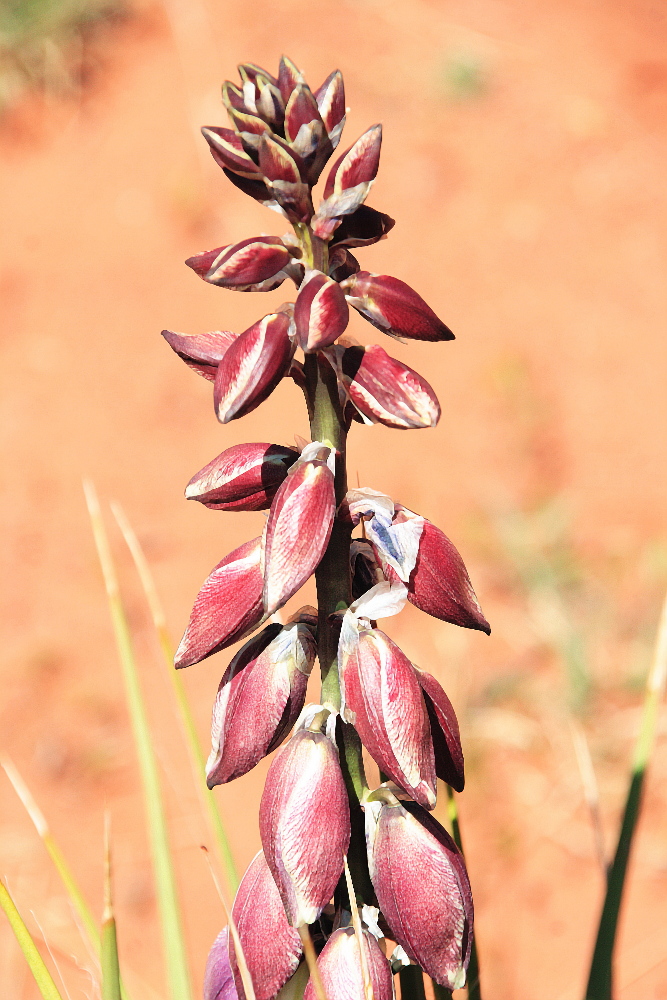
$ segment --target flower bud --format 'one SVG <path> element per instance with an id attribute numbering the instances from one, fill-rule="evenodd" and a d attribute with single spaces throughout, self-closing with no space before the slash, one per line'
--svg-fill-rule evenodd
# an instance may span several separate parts
<path id="1" fill-rule="evenodd" d="M 436 618 L 464 627 L 479 630 L 490 634 L 491 629 L 482 612 L 462 558 L 453 544 L 445 534 L 431 522 L 422 518 L 423 523 L 416 564 L 407 582 L 408 590 L 408 600 L 415 606 Z M 413 512 L 397 504 L 393 523 L 397 526 L 417 517 Z M 387 572 L 388 578 L 392 579 L 390 567 Z"/>
<path id="2" fill-rule="evenodd" d="M 335 70 L 327 78 L 314 95 L 327 134 L 333 148 L 337 147 L 345 122 L 346 114 L 344 84 L 342 75 L 339 70 Z"/>
<path id="3" fill-rule="evenodd" d="M 294 317 L 298 341 L 304 352 L 314 352 L 330 346 L 346 329 L 349 319 L 349 311 L 345 297 L 338 283 L 318 270 L 306 270 L 303 282 L 299 289 L 295 305 Z"/>
<path id="4" fill-rule="evenodd" d="M 305 448 L 299 461 L 291 467 L 285 480 L 278 490 L 271 506 L 263 537 L 264 588 L 263 596 L 266 615 L 276 611 L 306 582 L 320 562 L 328 544 L 335 514 L 335 494 L 333 466 L 333 452 L 319 442 L 314 442 Z"/>
<path id="5" fill-rule="evenodd" d="M 294 352 L 295 346 L 290 337 L 291 319 L 285 312 L 270 313 L 241 334 L 225 354 L 218 367 L 214 389 L 214 404 L 218 418 L 223 424 L 249 413 L 268 397 L 283 377 L 288 373 Z"/>
<path id="6" fill-rule="evenodd" d="M 414 803 L 401 803 L 385 788 L 375 793 L 379 800 L 367 802 L 365 806 L 369 870 L 380 908 L 395 940 L 437 983 L 450 990 L 461 988 L 465 983 L 465 971 L 469 961 L 473 927 L 473 902 L 465 864 L 452 839 L 434 818 Z"/>
<path id="7" fill-rule="evenodd" d="M 294 926 L 315 922 L 331 898 L 342 872 L 350 838 L 350 819 L 347 793 L 341 771 L 335 742 L 322 732 L 299 729 L 274 759 L 268 773 L 259 812 L 260 830 L 265 857 L 278 887 L 290 923 Z"/>
<path id="8" fill-rule="evenodd" d="M 360 205 L 354 212 L 341 218 L 339 225 L 334 234 L 332 241 L 333 246 L 360 247 L 373 244 L 385 238 L 395 224 L 395 220 L 388 216 L 366 205 Z"/>
<path id="9" fill-rule="evenodd" d="M 208 788 L 227 782 L 248 772 L 280 743 L 299 717 L 305 700 L 307 684 L 317 652 L 316 644 L 311 628 L 297 618 L 283 628 L 278 625 L 271 624 L 258 636 L 252 638 L 233 658 L 221 680 L 213 710 L 212 729 L 212 750 L 206 767 Z M 314 609 L 305 608 L 303 612 L 317 615 Z"/>
<path id="10" fill-rule="evenodd" d="M 206 580 L 195 601 L 187 628 L 179 645 L 174 661 L 177 668 L 189 666 L 236 642 L 260 623 L 263 613 L 262 598 L 262 576 L 260 568 L 261 538 L 257 538 L 245 543 L 225 557 L 215 568 Z"/>
<path id="11" fill-rule="evenodd" d="M 391 276 L 373 274 L 366 271 L 361 271 L 341 283 L 349 304 L 353 306 L 375 327 L 393 336 L 430 341 L 454 340 L 454 335 L 416 292 L 405 283 Z"/>
<path id="12" fill-rule="evenodd" d="M 369 628 L 360 630 L 355 648 L 339 665 L 344 718 L 355 726 L 363 744 L 381 769 L 425 808 L 432 809 L 436 802 L 436 772 L 429 720 L 417 675 L 411 662 L 394 642 L 381 630 Z"/>
<path id="13" fill-rule="evenodd" d="M 305 82 L 299 82 L 292 92 L 285 108 L 285 137 L 297 154 L 303 157 L 310 157 L 324 138 L 329 152 L 331 149 L 315 98 Z"/>
<path id="14" fill-rule="evenodd" d="M 352 925 L 335 930 L 327 942 L 318 959 L 318 966 L 327 1000 L 364 1000 L 366 993 L 358 939 Z M 366 963 L 371 982 L 374 1000 L 394 1000 L 393 978 L 391 968 L 376 939 L 368 930 L 362 930 Z M 304 1000 L 317 1000 L 317 995 L 311 978 L 308 983 L 304 995 Z"/>
<path id="15" fill-rule="evenodd" d="M 218 365 L 225 353 L 239 335 L 228 331 L 216 331 L 200 335 L 194 335 L 182 334 L 167 330 L 163 330 L 162 335 L 172 348 L 186 364 L 200 375 L 210 381 L 215 381 Z"/>
<path id="16" fill-rule="evenodd" d="M 203 990 L 203 1000 L 239 1000 L 230 963 L 229 948 L 229 929 L 225 926 L 216 939 L 209 954 L 206 965 Z"/>
<path id="17" fill-rule="evenodd" d="M 257 1000 L 272 1000 L 283 985 L 295 971 L 299 963 L 302 947 L 298 932 L 289 925 L 278 889 L 261 850 L 252 861 L 241 881 L 233 905 L 232 914 Z M 240 1000 L 247 1000 L 238 967 L 233 941 L 229 949 L 230 963 Z"/>
<path id="18" fill-rule="evenodd" d="M 313 231 L 320 239 L 330 239 L 342 217 L 356 211 L 365 199 L 376 176 L 378 168 L 382 136 L 382 125 L 375 125 L 360 137 L 333 165 L 327 179 L 323 194 L 324 199 L 320 205 L 313 221 Z"/>
<path id="19" fill-rule="evenodd" d="M 224 510 L 263 510 L 269 508 L 277 490 L 285 478 L 289 468 L 300 456 L 294 449 L 262 442 L 236 445 L 226 450 L 210 462 L 191 479 L 185 490 L 185 498 L 197 500 L 211 509 Z"/>
<path id="20" fill-rule="evenodd" d="M 465 782 L 464 773 L 464 759 L 461 745 L 458 721 L 453 707 L 447 695 L 439 683 L 430 673 L 415 666 L 416 675 L 421 687 L 430 722 L 437 776 L 459 792 L 463 791 Z"/>
<path id="21" fill-rule="evenodd" d="M 377 561 L 372 545 L 366 539 L 352 539 L 350 547 L 350 565 L 352 585 L 352 597 L 355 602 L 377 584 L 385 579 Z"/>
<path id="22" fill-rule="evenodd" d="M 303 74 L 289 57 L 283 55 L 280 61 L 278 83 L 284 105 L 287 105 L 293 91 L 299 83 L 304 83 Z"/>
<path id="23" fill-rule="evenodd" d="M 307 222 L 313 214 L 313 209 L 309 186 L 302 179 L 300 169 L 300 158 L 285 144 L 276 137 L 265 135 L 260 140 L 258 150 L 260 168 L 267 182 L 267 186 L 272 195 L 281 206 L 292 222 Z"/>
<path id="24" fill-rule="evenodd" d="M 434 391 L 427 381 L 412 369 L 391 357 L 378 344 L 364 347 L 354 346 L 337 350 L 328 356 L 335 360 L 336 371 L 352 403 L 369 422 L 378 422 L 394 428 L 405 429 L 434 427 L 440 418 L 440 406 Z"/>
<path id="25" fill-rule="evenodd" d="M 204 280 L 212 284 L 238 290 L 256 290 L 267 291 L 277 287 L 287 276 L 283 269 L 292 263 L 292 255 L 279 237 L 266 236 L 247 239 L 240 242 L 196 255 L 185 262 Z"/>
<path id="26" fill-rule="evenodd" d="M 208 143 L 211 154 L 221 168 L 230 170 L 236 174 L 251 179 L 261 179 L 261 172 L 258 166 L 247 153 L 239 136 L 235 131 L 220 127 L 208 126 L 201 129 L 202 134 Z"/>

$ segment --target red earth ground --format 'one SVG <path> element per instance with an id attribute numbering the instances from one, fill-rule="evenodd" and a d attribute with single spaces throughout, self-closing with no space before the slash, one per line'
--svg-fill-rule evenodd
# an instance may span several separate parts
<path id="1" fill-rule="evenodd" d="M 104 806 L 112 813 L 120 947 L 134 998 L 165 996 L 160 941 L 136 762 L 113 640 L 80 485 L 84 474 L 126 509 L 152 562 L 174 638 L 181 633 L 199 584 L 222 555 L 261 530 L 262 514 L 218 514 L 183 501 L 183 484 L 216 453 L 241 440 L 289 441 L 308 432 L 300 393 L 287 382 L 241 424 L 217 425 L 207 384 L 187 371 L 158 335 L 163 327 L 189 332 L 245 328 L 285 295 L 239 296 L 202 284 L 181 262 L 194 252 L 281 227 L 281 221 L 231 188 L 208 155 L 197 126 L 224 123 L 218 84 L 244 59 L 274 67 L 285 50 L 316 85 L 337 65 L 346 77 L 349 141 L 376 120 L 385 123 L 383 162 L 369 203 L 398 219 L 388 241 L 359 253 L 363 267 L 397 275 L 416 288 L 457 333 L 454 343 L 391 345 L 389 349 L 428 377 L 442 401 L 443 416 L 437 430 L 411 435 L 355 426 L 350 447 L 352 479 L 385 491 L 442 526 L 464 554 L 493 635 L 468 634 L 408 609 L 387 628 L 409 655 L 445 683 L 461 719 L 469 780 L 459 803 L 474 894 L 486 1000 L 580 1000 L 604 883 L 571 736 L 573 715 L 587 735 L 598 779 L 606 852 L 612 851 L 661 597 L 666 584 L 667 304 L 667 7 L 651 0 L 544 0 L 320 2 L 172 0 L 142 9 L 106 42 L 103 71 L 73 103 L 31 98 L 5 120 L 0 136 L 2 355 L 2 513 L 3 537 L 0 749 L 14 760 L 38 798 L 95 911 L 100 911 Z M 225 919 L 199 845 L 211 841 L 193 785 L 170 689 L 129 559 L 115 528 L 113 540 L 135 636 L 166 793 L 192 969 L 199 990 L 206 953 Z M 663 723 L 651 769 L 620 930 L 616 1000 L 667 998 L 667 753 Z M 74 997 L 96 995 L 87 954 L 56 876 L 10 785 L 0 773 L 0 869 L 35 932 L 46 938 Z M 256 814 L 267 764 L 217 792 L 241 871 L 259 847 Z M 188 670 L 185 679 L 205 746 L 211 701 L 228 652 Z M 9 930 L 0 921 L 0 979 L 4 1000 L 37 996 Z M 365 342 L 381 341 L 360 318 L 350 331 Z"/>

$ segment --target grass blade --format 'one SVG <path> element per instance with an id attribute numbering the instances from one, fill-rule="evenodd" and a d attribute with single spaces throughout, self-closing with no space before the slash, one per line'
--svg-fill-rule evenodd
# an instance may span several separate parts
<path id="1" fill-rule="evenodd" d="M 481 993 L 479 961 L 475 935 L 473 934 L 470 959 L 467 972 L 467 982 L 468 1000 L 482 1000 Z M 462 855 L 464 855 L 457 805 L 453 789 L 447 785 L 449 819 L 451 823 L 453 838 Z M 434 993 L 436 1000 L 440 1000 L 443 995 L 440 991 L 443 989 L 434 982 Z"/>
<path id="2" fill-rule="evenodd" d="M 129 626 L 120 595 L 114 564 L 96 493 L 92 484 L 86 480 L 84 488 L 96 546 L 105 584 L 126 690 L 127 699 L 141 772 L 161 922 L 169 991 L 172 1000 L 191 1000 L 192 992 L 187 965 L 186 954 L 157 765 L 152 743 L 144 701 L 141 690 Z"/>
<path id="3" fill-rule="evenodd" d="M 111 508 L 134 561 L 150 610 L 159 644 L 179 709 L 183 727 L 197 781 L 197 785 L 203 799 L 220 856 L 230 895 L 234 895 L 238 887 L 239 877 L 215 796 L 206 785 L 205 759 L 201 749 L 196 727 L 183 682 L 179 673 L 173 666 L 174 650 L 167 630 L 166 619 L 149 565 L 135 532 L 120 505 L 112 503 Z"/>
<path id="4" fill-rule="evenodd" d="M 116 925 L 113 908 L 111 872 L 111 856 L 109 819 L 108 814 L 105 825 L 105 867 L 104 890 L 104 908 L 102 924 L 101 959 L 102 985 L 102 1000 L 121 1000 L 121 988 Z"/>
<path id="5" fill-rule="evenodd" d="M 611 1000 L 613 991 L 613 957 L 622 898 L 632 844 L 640 812 L 643 785 L 655 738 L 658 715 L 667 679 L 667 597 L 662 610 L 653 662 L 647 680 L 642 719 L 633 757 L 631 777 L 615 854 L 607 873 L 607 886 L 586 991 L 586 1000 Z"/>
<path id="6" fill-rule="evenodd" d="M 100 935 L 96 921 L 59 847 L 55 841 L 45 818 L 28 787 L 15 766 L 9 758 L 1 758 L 0 764 L 31 819 L 61 879 L 76 913 L 95 952 L 100 953 Z"/>
<path id="7" fill-rule="evenodd" d="M 30 933 L 19 913 L 9 892 L 4 883 L 0 879 L 0 906 L 5 913 L 39 989 L 43 1000 L 62 1000 L 62 997 L 38 950 Z"/>
<path id="8" fill-rule="evenodd" d="M 363 930 L 358 908 L 356 895 L 346 855 L 344 861 L 344 870 L 348 895 L 350 903 L 352 919 L 355 935 L 359 950 L 360 963 L 366 1000 L 374 1000 L 374 992 L 368 965 L 366 951 L 364 944 Z"/>
<path id="9" fill-rule="evenodd" d="M 235 955 L 245 995 L 247 1000 L 256 1000 L 256 995 L 235 921 L 223 894 L 210 859 L 208 851 L 205 847 L 201 847 L 210 869 L 212 879 L 226 915 L 230 934 L 234 947 Z"/>

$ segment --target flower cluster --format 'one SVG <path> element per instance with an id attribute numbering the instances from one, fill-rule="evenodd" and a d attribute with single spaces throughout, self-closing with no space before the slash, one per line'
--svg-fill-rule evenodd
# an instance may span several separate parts
<path id="1" fill-rule="evenodd" d="M 464 764 L 456 715 L 438 680 L 413 664 L 375 621 L 399 612 L 407 601 L 440 621 L 489 632 L 462 559 L 451 541 L 432 523 L 375 489 L 346 489 L 345 438 L 353 420 L 403 429 L 433 427 L 440 417 L 439 403 L 429 382 L 376 345 L 361 347 L 344 336 L 352 308 L 390 337 L 440 341 L 454 336 L 415 291 L 395 277 L 363 271 L 351 251 L 385 238 L 394 220 L 364 204 L 380 164 L 381 126 L 373 126 L 332 163 L 317 208 L 312 190 L 338 145 L 345 121 L 344 81 L 337 70 L 313 93 L 295 64 L 283 57 L 277 78 L 252 63 L 241 65 L 241 84 L 224 83 L 223 98 L 233 127 L 202 129 L 214 159 L 237 188 L 289 219 L 294 231 L 282 237 L 259 236 L 193 256 L 186 263 L 206 282 L 241 291 L 268 291 L 291 279 L 297 289 L 296 297 L 239 334 L 222 330 L 195 336 L 164 330 L 165 339 L 191 369 L 212 382 L 216 415 L 223 424 L 255 409 L 285 376 L 293 379 L 306 395 L 313 440 L 293 448 L 262 441 L 228 448 L 191 479 L 185 495 L 215 510 L 268 511 L 264 532 L 225 556 L 203 583 L 176 655 L 176 667 L 186 667 L 246 638 L 222 677 L 214 706 L 208 780 L 210 788 L 246 773 L 291 735 L 270 766 L 260 808 L 261 850 L 243 877 L 232 912 L 257 1000 L 272 1000 L 290 980 L 297 996 L 316 997 L 301 955 L 303 927 L 307 925 L 319 955 L 320 974 L 329 998 L 363 998 L 371 985 L 376 1000 L 393 997 L 393 970 L 414 961 L 447 990 L 464 985 L 472 938 L 472 898 L 464 861 L 451 838 L 432 816 L 439 778 L 460 792 L 464 786 Z M 207 999 L 245 997 L 236 950 L 225 929 L 210 952 L 205 991 Z M 276 614 L 315 573 L 319 608 L 303 607 L 282 624 Z M 307 682 L 318 657 L 323 680 L 320 705 L 305 705 Z M 380 768 L 382 785 L 369 790 L 363 769 L 362 744 Z M 357 899 L 349 898 L 342 875 L 348 858 Z M 360 908 L 362 935 L 352 929 L 352 911 Z M 384 938 L 397 943 L 390 960 L 385 957 Z"/>

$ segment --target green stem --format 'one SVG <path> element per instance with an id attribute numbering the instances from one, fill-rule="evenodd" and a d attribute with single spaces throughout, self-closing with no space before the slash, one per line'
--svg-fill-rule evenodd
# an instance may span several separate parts
<path id="1" fill-rule="evenodd" d="M 479 961 L 475 937 L 473 933 L 470 958 L 467 971 L 467 982 L 468 1000 L 481 1000 L 481 991 Z M 448 811 L 452 829 L 453 838 L 462 855 L 464 855 L 457 805 L 453 789 L 447 784 L 448 806 Z M 443 995 L 437 991 L 442 989 L 434 983 L 434 993 L 436 1000 L 440 1000 Z"/>
<path id="2" fill-rule="evenodd" d="M 642 719 L 634 753 L 632 771 L 615 855 L 607 873 L 607 886 L 586 991 L 586 1000 L 611 1000 L 613 993 L 613 958 L 620 910 L 631 850 L 641 807 L 643 785 L 655 738 L 660 704 L 664 693 L 667 676 L 667 598 L 663 607 L 653 663 L 647 682 Z"/>
<path id="3" fill-rule="evenodd" d="M 316 571 L 316 581 L 319 613 L 318 636 L 318 651 L 322 680 L 321 703 L 337 713 L 341 707 L 340 688 L 337 665 L 338 627 L 328 619 L 334 612 L 347 609 L 351 601 L 349 554 L 352 526 L 336 517 L 327 549 Z M 308 394 L 313 415 L 310 427 L 312 441 L 320 441 L 334 449 L 336 453 L 335 483 L 336 505 L 341 503 L 347 491 L 346 460 L 346 431 L 339 398 L 336 374 L 326 360 L 314 354 L 306 354 L 304 366 Z"/>

